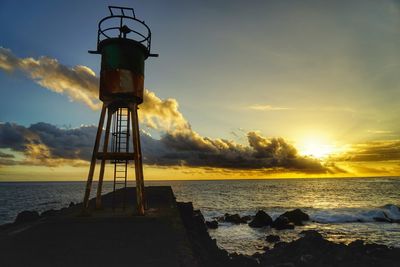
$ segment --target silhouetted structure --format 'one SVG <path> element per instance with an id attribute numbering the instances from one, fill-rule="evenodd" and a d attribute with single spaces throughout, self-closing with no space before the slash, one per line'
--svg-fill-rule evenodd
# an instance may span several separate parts
<path id="1" fill-rule="evenodd" d="M 90 195 L 95 167 L 97 160 L 101 160 L 101 164 L 96 199 L 96 208 L 101 208 L 101 196 L 106 160 L 114 165 L 114 191 L 121 186 L 126 189 L 129 163 L 133 161 L 135 165 L 137 208 L 139 214 L 144 215 L 144 182 L 137 110 L 139 104 L 143 103 L 144 79 L 144 62 L 149 57 L 159 56 L 150 53 L 151 43 L 151 32 L 149 28 L 144 22 L 137 19 L 132 8 L 109 6 L 110 15 L 102 19 L 98 25 L 98 31 L 97 50 L 88 52 L 101 55 L 100 90 L 99 96 L 103 104 L 90 166 L 84 199 L 84 209 L 88 208 Z M 106 112 L 107 116 L 103 147 L 101 153 L 99 149 Z M 126 194 L 124 194 L 123 206 L 125 209 Z M 109 152 L 109 142 L 111 138 L 111 143 Z"/>

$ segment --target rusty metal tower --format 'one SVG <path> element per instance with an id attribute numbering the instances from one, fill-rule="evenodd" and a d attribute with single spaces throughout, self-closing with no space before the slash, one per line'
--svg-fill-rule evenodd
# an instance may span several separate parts
<path id="1" fill-rule="evenodd" d="M 131 162 L 134 162 L 136 184 L 137 208 L 138 214 L 143 215 L 145 206 L 142 158 L 140 142 L 138 116 L 137 112 L 139 104 L 143 103 L 144 79 L 144 62 L 149 57 L 155 57 L 159 55 L 150 53 L 151 45 L 151 32 L 149 27 L 142 21 L 136 18 L 134 9 L 123 7 L 109 6 L 110 15 L 100 20 L 98 27 L 97 50 L 88 53 L 101 54 L 100 84 L 99 97 L 103 103 L 86 186 L 83 206 L 86 211 L 89 206 L 89 199 L 97 160 L 101 160 L 96 199 L 96 208 L 102 208 L 101 197 L 106 161 L 114 165 L 114 177 L 113 182 L 114 198 L 116 189 L 124 188 L 123 208 L 125 208 L 126 200 L 126 191 L 128 175 L 128 168 Z M 107 117 L 102 151 L 100 148 L 105 117 Z M 113 198 L 113 210 L 116 202 Z"/>

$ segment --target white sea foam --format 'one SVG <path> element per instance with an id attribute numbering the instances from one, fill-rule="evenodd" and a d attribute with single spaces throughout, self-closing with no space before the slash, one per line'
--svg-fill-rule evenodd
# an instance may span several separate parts
<path id="1" fill-rule="evenodd" d="M 389 204 L 382 207 L 369 209 L 365 208 L 344 208 L 312 210 L 309 211 L 310 213 L 311 220 L 321 223 L 336 223 L 359 222 L 376 222 L 378 218 L 384 220 L 393 221 L 400 220 L 400 211 L 397 205 Z"/>

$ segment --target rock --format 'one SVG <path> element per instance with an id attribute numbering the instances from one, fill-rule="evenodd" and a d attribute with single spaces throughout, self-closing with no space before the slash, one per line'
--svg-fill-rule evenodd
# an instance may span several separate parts
<path id="1" fill-rule="evenodd" d="M 284 248 L 288 246 L 289 244 L 288 242 L 284 242 L 283 241 L 275 243 L 274 248 L 274 249 L 279 248 Z"/>
<path id="2" fill-rule="evenodd" d="M 375 217 L 373 217 L 374 221 L 379 222 L 383 222 L 390 223 L 394 222 L 389 218 Z"/>
<path id="3" fill-rule="evenodd" d="M 59 212 L 59 211 L 52 209 L 45 211 L 40 214 L 41 217 L 49 217 L 56 216 Z"/>
<path id="4" fill-rule="evenodd" d="M 216 216 L 211 218 L 214 220 L 217 220 L 219 222 L 223 222 L 225 217 L 223 216 Z"/>
<path id="5" fill-rule="evenodd" d="M 246 221 L 237 214 L 225 214 L 225 216 L 224 220 L 227 222 L 233 223 L 235 224 L 239 224 L 246 223 Z"/>
<path id="6" fill-rule="evenodd" d="M 269 235 L 266 237 L 266 241 L 270 243 L 274 243 L 280 241 L 280 237 L 277 235 Z"/>
<path id="7" fill-rule="evenodd" d="M 216 244 L 215 240 L 211 240 L 201 213 L 194 211 L 191 204 L 177 204 L 182 218 L 195 259 L 200 263 L 199 266 L 206 266 L 257 267 L 266 266 L 277 267 L 275 266 L 288 267 L 338 266 L 349 267 L 374 267 L 378 266 L 391 267 L 398 267 L 400 260 L 400 248 L 389 248 L 383 245 L 371 244 L 364 245 L 364 242 L 360 240 L 353 242 L 347 246 L 343 244 L 339 244 L 326 240 L 316 230 L 307 230 L 300 233 L 304 236 L 289 243 L 283 242 L 278 242 L 273 244 L 273 248 L 268 249 L 268 247 L 258 248 L 261 252 L 255 254 L 251 257 L 234 253 L 228 255 L 227 251 L 220 249 Z M 290 223 L 287 217 L 285 223 Z M 266 242 L 265 245 L 271 245 Z"/>
<path id="8" fill-rule="evenodd" d="M 288 218 L 289 222 L 291 222 L 299 226 L 303 225 L 302 221 L 308 221 L 310 220 L 309 215 L 305 213 L 299 209 L 297 209 L 290 211 L 286 212 L 279 216 L 283 216 L 287 218 Z"/>
<path id="9" fill-rule="evenodd" d="M 388 215 L 384 212 L 382 212 L 383 216 L 381 217 L 374 217 L 373 219 L 377 222 L 383 222 L 392 223 L 393 221 L 392 219 L 388 217 Z"/>
<path id="10" fill-rule="evenodd" d="M 206 221 L 206 224 L 207 228 L 212 229 L 217 229 L 218 227 L 218 222 L 215 220 L 211 221 Z"/>
<path id="11" fill-rule="evenodd" d="M 294 225 L 293 223 L 289 221 L 289 219 L 281 215 L 272 223 L 272 227 L 278 230 L 290 229 L 294 229 Z"/>
<path id="12" fill-rule="evenodd" d="M 309 230 L 301 232 L 304 236 L 289 243 L 281 242 L 276 243 L 273 248 L 265 252 L 262 258 L 258 258 L 261 266 L 269 266 L 273 267 L 278 266 L 316 267 L 323 266 L 331 267 L 335 266 L 352 267 L 373 267 L 378 266 L 391 267 L 395 267 L 399 266 L 400 258 L 400 248 L 391 248 L 384 245 L 374 244 L 366 244 L 361 240 L 357 240 L 348 245 L 340 244 L 324 239 L 316 230 Z"/>
<path id="13" fill-rule="evenodd" d="M 75 203 L 71 201 L 69 205 L 69 207 L 71 207 L 75 206 Z"/>
<path id="14" fill-rule="evenodd" d="M 249 224 L 250 227 L 259 228 L 267 226 L 270 226 L 273 222 L 272 218 L 266 213 L 262 210 L 259 210 L 256 214 L 254 218 Z"/>
<path id="15" fill-rule="evenodd" d="M 348 246 L 353 248 L 362 247 L 364 246 L 364 241 L 362 240 L 356 240 L 348 244 Z"/>
<path id="16" fill-rule="evenodd" d="M 38 212 L 36 211 L 23 211 L 19 213 L 16 218 L 15 223 L 22 223 L 35 221 L 39 219 L 40 217 Z"/>
<path id="17" fill-rule="evenodd" d="M 305 230 L 301 232 L 300 233 L 300 234 L 305 236 L 306 237 L 319 238 L 323 238 L 321 234 L 318 231 L 314 230 Z"/>
<path id="18" fill-rule="evenodd" d="M 246 221 L 250 221 L 252 218 L 252 216 L 248 215 L 246 215 L 241 218 Z"/>

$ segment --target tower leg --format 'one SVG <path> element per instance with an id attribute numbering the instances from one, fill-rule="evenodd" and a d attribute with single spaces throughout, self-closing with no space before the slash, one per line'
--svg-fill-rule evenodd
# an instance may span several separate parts
<path id="1" fill-rule="evenodd" d="M 96 208 L 99 209 L 101 208 L 101 197 L 103 180 L 104 176 L 105 166 L 105 159 L 102 159 L 101 164 L 98 185 L 96 197 Z M 105 137 L 103 147 L 103 152 L 107 154 L 108 148 L 109 138 L 111 121 L 112 117 L 112 112 L 109 108 L 108 110 L 107 119 Z"/>
<path id="2" fill-rule="evenodd" d="M 142 159 L 140 143 L 139 129 L 139 125 L 137 111 L 137 103 L 128 105 L 130 110 L 131 110 L 132 124 L 133 125 L 132 130 L 134 157 L 135 168 L 136 184 L 137 206 L 137 210 L 139 215 L 144 215 L 144 187 L 143 172 Z"/>
<path id="3" fill-rule="evenodd" d="M 87 210 L 89 203 L 90 193 L 93 180 L 93 176 L 96 163 L 97 155 L 100 141 L 102 132 L 102 127 L 103 127 L 106 110 L 107 109 L 105 104 L 103 104 L 101 113 L 98 127 L 93 151 L 92 156 L 89 172 L 87 181 L 85 193 L 83 203 L 83 210 Z"/>

